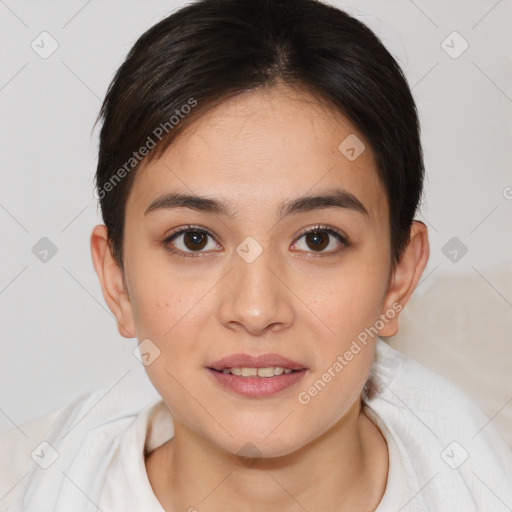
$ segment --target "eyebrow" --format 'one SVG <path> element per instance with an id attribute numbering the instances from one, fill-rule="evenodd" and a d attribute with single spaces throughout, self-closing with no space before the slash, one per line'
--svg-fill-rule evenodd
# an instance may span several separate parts
<path id="1" fill-rule="evenodd" d="M 289 215 L 309 212 L 314 210 L 330 208 L 340 208 L 355 211 L 367 216 L 369 215 L 367 210 L 357 197 L 351 193 L 342 189 L 337 189 L 316 195 L 307 195 L 288 200 L 282 203 L 278 207 L 279 220 Z M 155 199 L 147 208 L 144 213 L 144 216 L 152 212 L 159 210 L 166 210 L 180 208 L 189 208 L 200 212 L 211 213 L 233 218 L 237 214 L 233 206 L 218 200 L 207 197 L 174 192 L 162 195 Z"/>

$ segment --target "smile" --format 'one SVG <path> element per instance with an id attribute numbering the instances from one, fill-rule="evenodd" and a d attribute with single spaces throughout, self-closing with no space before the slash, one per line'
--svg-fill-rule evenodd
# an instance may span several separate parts
<path id="1" fill-rule="evenodd" d="M 260 398 L 269 397 L 277 394 L 294 385 L 306 375 L 307 369 L 294 370 L 281 367 L 268 367 L 262 368 L 240 367 L 235 367 L 218 370 L 207 368 L 207 370 L 221 390 L 235 393 L 236 395 L 253 398 Z"/>
<path id="2" fill-rule="evenodd" d="M 222 370 L 223 373 L 227 373 L 238 376 L 247 377 L 262 377 L 267 378 L 290 373 L 294 370 L 288 368 L 278 367 L 255 368 L 245 367 L 234 367 L 232 368 L 226 368 Z"/>

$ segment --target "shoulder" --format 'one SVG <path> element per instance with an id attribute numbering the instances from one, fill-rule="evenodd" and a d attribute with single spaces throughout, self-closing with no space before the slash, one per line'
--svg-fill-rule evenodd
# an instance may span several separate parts
<path id="1" fill-rule="evenodd" d="M 85 457 L 92 447 L 104 452 L 115 448 L 116 441 L 122 433 L 146 407 L 160 397 L 147 378 L 145 373 L 135 370 L 130 370 L 112 384 L 94 390 L 78 398 L 73 402 L 32 422 L 10 431 L 1 436 L 0 445 L 3 468 L 9 468 L 0 475 L 0 495 L 5 497 L 0 503 L 3 511 L 10 503 L 16 503 L 15 510 L 26 510 L 20 505 L 27 496 L 35 497 L 34 488 L 41 494 L 48 503 L 55 499 L 57 490 L 61 486 L 62 472 L 74 466 L 80 456 Z"/>
<path id="2" fill-rule="evenodd" d="M 443 495 L 456 511 L 461 503 L 470 511 L 475 503 L 482 506 L 489 501 L 489 487 L 505 499 L 512 499 L 512 451 L 477 404 L 454 384 L 421 364 L 390 347 L 382 340 L 378 338 L 376 356 L 370 375 L 366 405 L 371 408 L 391 432 L 398 446 L 408 472 L 409 486 L 417 493 L 425 483 L 432 481 L 422 493 L 423 499 L 439 500 Z"/>
<path id="3" fill-rule="evenodd" d="M 11 429 L 4 433 L 0 434 L 0 450 L 2 462 L 2 470 L 0 473 L 0 495 L 2 498 L 0 502 L 0 507 L 3 511 L 9 506 L 13 499 L 15 494 L 17 485 L 27 472 L 27 469 L 32 458 L 32 453 L 36 457 L 38 445 L 40 445 L 51 426 L 64 408 L 61 408 L 22 425 Z"/>
<path id="4" fill-rule="evenodd" d="M 494 428 L 485 429 L 491 421 L 472 398 L 450 381 L 420 363 L 392 348 L 382 340 L 378 339 L 375 360 L 370 374 L 369 383 L 368 402 L 373 406 L 395 412 L 396 417 L 404 416 L 415 417 L 418 423 L 422 423 L 439 437 L 450 436 L 463 436 L 470 435 L 476 437 L 484 430 L 494 433 Z"/>

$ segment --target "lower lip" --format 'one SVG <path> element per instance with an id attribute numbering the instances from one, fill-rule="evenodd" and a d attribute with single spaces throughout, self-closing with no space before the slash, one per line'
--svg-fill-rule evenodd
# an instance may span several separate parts
<path id="1" fill-rule="evenodd" d="M 306 369 L 295 371 L 277 376 L 271 377 L 243 377 L 221 372 L 208 368 L 207 369 L 210 373 L 217 381 L 221 386 L 244 396 L 251 397 L 265 397 L 273 395 L 291 386 L 304 377 Z"/>

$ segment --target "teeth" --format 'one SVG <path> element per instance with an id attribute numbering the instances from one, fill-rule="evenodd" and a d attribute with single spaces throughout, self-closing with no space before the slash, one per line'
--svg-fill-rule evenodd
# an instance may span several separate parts
<path id="1" fill-rule="evenodd" d="M 280 375 L 284 373 L 287 374 L 292 372 L 294 370 L 291 369 L 280 367 L 255 368 L 243 367 L 234 367 L 229 369 L 227 368 L 222 370 L 223 373 L 230 373 L 237 376 L 250 377 L 258 376 L 259 377 L 271 377 Z"/>
<path id="2" fill-rule="evenodd" d="M 259 368 L 257 372 L 258 376 L 261 377 L 273 377 L 275 374 L 275 369 L 271 367 L 267 368 Z M 243 371 L 242 374 L 243 375 L 244 375 Z"/>

